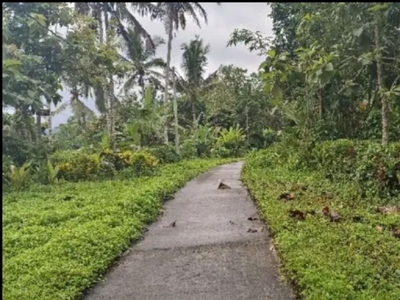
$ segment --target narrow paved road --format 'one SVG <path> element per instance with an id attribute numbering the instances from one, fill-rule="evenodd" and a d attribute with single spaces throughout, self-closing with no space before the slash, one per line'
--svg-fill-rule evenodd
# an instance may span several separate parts
<path id="1" fill-rule="evenodd" d="M 293 292 L 289 286 L 279 281 L 277 263 L 274 255 L 270 250 L 268 238 L 261 221 L 249 221 L 248 218 L 256 214 L 256 208 L 239 180 L 242 163 L 234 163 L 215 168 L 191 181 L 175 195 L 174 199 L 164 204 L 165 212 L 158 222 L 151 225 L 143 240 L 133 246 L 125 257 L 121 259 L 118 265 L 110 271 L 105 280 L 88 293 L 86 300 L 218 300 L 289 300 L 294 299 Z M 218 190 L 219 178 L 228 184 L 232 189 Z M 247 232 L 250 228 L 259 230 L 253 233 Z M 176 227 L 168 227 L 175 220 Z"/>

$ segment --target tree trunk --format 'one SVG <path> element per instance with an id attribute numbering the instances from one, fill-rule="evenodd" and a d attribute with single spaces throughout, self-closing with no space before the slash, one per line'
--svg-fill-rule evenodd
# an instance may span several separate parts
<path id="1" fill-rule="evenodd" d="M 41 115 L 36 112 L 36 123 L 37 137 L 37 141 L 38 143 L 41 139 L 42 134 L 41 123 Z"/>
<path id="2" fill-rule="evenodd" d="M 179 156 L 180 153 L 179 144 L 179 140 L 178 121 L 178 108 L 176 96 L 176 88 L 175 73 L 175 69 L 174 67 L 172 71 L 173 89 L 173 107 L 174 111 L 175 127 L 175 144 L 176 152 Z"/>
<path id="3" fill-rule="evenodd" d="M 375 42 L 376 52 L 377 74 L 377 78 L 379 91 L 381 100 L 382 110 L 381 112 L 382 116 L 382 145 L 387 146 L 389 139 L 389 132 L 388 125 L 389 105 L 388 100 L 385 94 L 384 77 L 383 65 L 382 61 L 381 40 L 379 22 L 377 21 L 375 25 Z"/>
<path id="4" fill-rule="evenodd" d="M 115 116 L 114 107 L 114 83 L 112 74 L 110 74 L 109 77 L 109 85 L 108 83 L 105 93 L 108 95 L 104 98 L 107 99 L 108 104 L 108 108 L 106 112 L 108 116 L 108 124 L 109 128 L 108 128 L 110 139 L 111 148 L 114 152 L 115 150 L 115 127 L 114 114 Z M 105 28 L 106 34 L 105 33 L 106 40 L 107 42 L 107 30 L 109 30 L 109 20 L 108 13 L 106 7 L 106 3 L 103 3 Z"/>
<path id="5" fill-rule="evenodd" d="M 171 12 L 170 13 L 168 23 L 168 35 L 167 56 L 167 64 L 165 74 L 165 86 L 164 103 L 165 106 L 168 102 L 168 95 L 169 79 L 169 75 L 171 59 L 172 44 L 173 34 L 173 16 Z M 168 127 L 167 123 L 166 126 L 164 130 L 164 135 L 165 143 L 168 144 Z"/>
<path id="6" fill-rule="evenodd" d="M 49 104 L 49 109 L 48 124 L 48 133 L 49 141 L 51 140 L 52 136 L 52 119 L 51 104 Z"/>
<path id="7" fill-rule="evenodd" d="M 193 122 L 193 126 L 196 131 L 197 128 L 197 121 L 196 117 L 195 106 L 194 97 L 192 97 L 192 114 Z"/>

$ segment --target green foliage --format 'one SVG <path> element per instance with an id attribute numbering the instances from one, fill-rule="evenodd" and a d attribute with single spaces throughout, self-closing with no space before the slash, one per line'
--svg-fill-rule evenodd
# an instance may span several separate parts
<path id="1" fill-rule="evenodd" d="M 144 175 L 148 175 L 157 169 L 159 162 L 157 158 L 146 151 L 134 152 L 128 150 L 121 152 L 113 152 L 112 150 L 106 149 L 100 155 L 102 165 L 111 164 L 113 165 L 115 170 L 120 171 L 126 169 L 130 169 L 130 171 L 126 171 L 125 173 L 133 172 L 136 176 Z"/>
<path id="2" fill-rule="evenodd" d="M 347 140 L 337 140 L 339 141 L 324 142 L 317 145 L 308 157 L 309 161 L 315 159 L 316 167 L 323 170 L 328 178 L 336 180 L 352 180 L 357 182 L 362 195 L 378 195 L 382 197 L 387 196 L 391 197 L 400 194 L 400 181 L 397 175 L 400 170 L 400 143 L 392 143 L 387 148 L 378 143 L 366 142 L 358 142 Z"/>
<path id="3" fill-rule="evenodd" d="M 8 171 L 9 173 L 10 168 L 13 164 L 13 162 L 10 156 L 2 154 L 2 184 L 8 183 L 7 176 Z"/>
<path id="4" fill-rule="evenodd" d="M 51 185 L 59 183 L 63 180 L 59 178 L 59 167 L 54 165 L 48 160 L 34 167 L 34 173 L 32 179 L 32 181 L 36 183 L 40 183 L 45 185 L 49 184 Z"/>
<path id="5" fill-rule="evenodd" d="M 205 125 L 202 125 L 198 126 L 194 133 L 194 136 L 195 146 L 197 150 L 197 156 L 200 157 L 209 157 L 211 154 L 212 147 L 215 142 L 217 137 L 220 130 L 219 128 L 213 128 L 209 126 Z"/>
<path id="6" fill-rule="evenodd" d="M 229 162 L 229 160 L 196 160 L 163 166 L 157 176 L 150 178 L 138 178 L 125 181 L 116 181 L 65 183 L 60 185 L 32 187 L 30 191 L 7 193 L 3 199 L 3 281 L 4 285 L 3 296 L 7 299 L 45 300 L 56 299 L 74 299 L 80 297 L 83 291 L 91 286 L 141 234 L 146 224 L 156 218 L 164 198 L 176 191 L 190 179 L 216 165 Z"/>
<path id="7" fill-rule="evenodd" d="M 264 129 L 263 134 L 264 143 L 264 147 L 267 147 L 271 145 L 279 140 L 279 135 L 280 133 L 273 130 L 274 129 L 268 128 L 266 129 Z"/>
<path id="8" fill-rule="evenodd" d="M 228 44 L 233 45 L 243 42 L 251 51 L 256 50 L 265 56 L 265 60 L 260 66 L 260 77 L 263 81 L 265 90 L 270 96 L 269 102 L 284 116 L 289 126 L 295 126 L 301 134 L 300 138 L 311 137 L 317 141 L 344 138 L 353 138 L 373 139 L 387 135 L 391 141 L 397 141 L 399 132 L 398 87 L 400 59 L 398 51 L 399 45 L 398 31 L 400 16 L 400 7 L 398 3 L 388 2 L 383 5 L 360 3 L 293 3 L 285 4 L 272 2 L 270 16 L 273 21 L 274 36 L 270 41 L 258 34 L 245 29 L 234 31 Z"/>
<path id="9" fill-rule="evenodd" d="M 197 157 L 198 153 L 195 140 L 193 139 L 186 139 L 181 143 L 180 148 L 180 155 L 182 159 L 192 159 Z"/>
<path id="10" fill-rule="evenodd" d="M 161 164 L 172 163 L 178 162 L 180 160 L 180 156 L 176 153 L 175 148 L 173 145 L 169 144 L 170 145 L 162 145 L 154 148 L 150 148 L 147 150 L 148 152 L 159 160 Z"/>
<path id="11" fill-rule="evenodd" d="M 66 151 L 57 151 L 49 157 L 49 161 L 58 168 L 58 178 L 63 178 L 68 181 L 78 181 L 94 179 L 99 175 L 100 171 L 100 160 L 99 155 L 95 154 L 90 154 L 82 150 L 68 150 Z"/>
<path id="12" fill-rule="evenodd" d="M 216 145 L 213 153 L 219 157 L 238 157 L 243 154 L 244 146 L 244 142 L 245 136 L 240 128 L 237 125 L 236 128 L 232 127 L 228 129 L 222 129 L 219 136 L 216 141 Z"/>
<path id="13" fill-rule="evenodd" d="M 6 179 L 9 183 L 11 187 L 17 190 L 20 190 L 26 187 L 30 182 L 32 171 L 31 167 L 32 163 L 31 161 L 27 161 L 29 162 L 25 162 L 21 167 L 14 166 L 16 165 L 11 165 L 9 170 L 6 175 L 7 179 Z"/>
<path id="14" fill-rule="evenodd" d="M 307 170 L 293 168 L 294 161 L 282 159 L 282 150 L 294 154 L 294 149 L 275 145 L 268 149 L 253 153 L 247 157 L 242 173 L 242 178 L 257 203 L 260 212 L 266 221 L 273 237 L 275 246 L 282 260 L 285 273 L 288 279 L 294 282 L 301 298 L 307 300 L 326 300 L 349 299 L 359 300 L 370 299 L 395 300 L 400 293 L 398 274 L 400 263 L 400 244 L 394 235 L 393 230 L 400 228 L 400 224 L 398 214 L 381 214 L 376 212 L 376 206 L 371 204 L 383 200 L 368 198 L 363 200 L 359 192 L 358 184 L 348 180 L 331 181 L 324 178 L 324 170 Z M 321 211 L 325 206 L 342 216 L 340 222 L 331 222 Z M 349 155 L 353 152 L 348 142 L 341 141 L 336 148 Z M 290 201 L 280 200 L 281 195 L 286 192 L 293 193 L 294 199 Z M 298 220 L 290 216 L 290 211 L 305 215 L 305 220 Z M 393 203 L 400 204 L 400 197 L 391 198 Z M 323 150 L 330 153 L 326 144 Z M 327 159 L 331 160 L 331 155 L 326 153 Z M 345 161 L 344 166 L 349 164 Z"/>

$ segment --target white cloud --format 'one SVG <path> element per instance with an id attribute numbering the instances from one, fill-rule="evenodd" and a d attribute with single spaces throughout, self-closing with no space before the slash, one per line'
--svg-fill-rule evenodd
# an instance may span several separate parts
<path id="1" fill-rule="evenodd" d="M 179 70 L 180 66 L 182 51 L 180 50 L 181 44 L 195 38 L 195 35 L 200 35 L 206 44 L 210 44 L 210 52 L 208 58 L 208 72 L 213 72 L 222 64 L 230 64 L 247 69 L 251 72 L 256 71 L 262 60 L 256 53 L 251 53 L 242 45 L 227 48 L 226 45 L 232 32 L 237 28 L 239 29 L 244 28 L 254 31 L 260 31 L 266 36 L 272 36 L 272 21 L 268 16 L 270 9 L 266 3 L 223 3 L 219 6 L 214 3 L 200 3 L 208 13 L 208 26 L 202 22 L 201 28 L 189 20 L 185 30 L 180 30 L 173 41 L 172 48 L 171 64 Z M 158 21 L 152 21 L 147 17 L 141 17 L 140 20 L 144 28 L 152 35 L 158 35 L 167 40 L 166 32 L 162 23 Z M 53 126 L 56 126 L 67 121 L 70 112 L 66 111 L 53 119 Z M 157 56 L 162 57 L 166 59 L 167 48 L 166 44 L 160 46 L 157 52 Z M 88 106 L 94 109 L 94 101 L 88 101 Z M 64 99 L 67 100 L 69 96 L 69 92 L 63 92 Z"/>

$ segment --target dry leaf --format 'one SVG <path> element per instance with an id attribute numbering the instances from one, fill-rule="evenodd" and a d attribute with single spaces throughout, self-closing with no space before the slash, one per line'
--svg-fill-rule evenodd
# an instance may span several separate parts
<path id="1" fill-rule="evenodd" d="M 400 239 L 400 228 L 396 228 L 398 229 L 392 229 L 392 231 L 391 231 L 393 236 L 398 239 Z"/>
<path id="2" fill-rule="evenodd" d="M 164 226 L 164 228 L 171 227 L 175 227 L 176 225 L 177 220 L 175 220 L 175 221 L 168 225 L 169 226 Z"/>
<path id="3" fill-rule="evenodd" d="M 230 187 L 221 181 L 220 182 L 220 183 L 217 189 L 223 190 L 226 189 L 231 189 L 231 187 Z"/>
<path id="4" fill-rule="evenodd" d="M 295 195 L 294 193 L 286 192 L 285 192 L 283 193 L 279 196 L 280 201 L 281 200 L 287 200 L 285 201 L 293 200 L 295 199 Z"/>
<path id="5" fill-rule="evenodd" d="M 388 214 L 395 214 L 399 212 L 400 210 L 397 206 L 384 206 L 380 207 L 377 207 L 377 210 L 375 210 L 379 213 Z"/>
<path id="6" fill-rule="evenodd" d="M 332 222 L 337 222 L 341 220 L 341 216 L 337 213 L 333 211 L 330 211 L 329 207 L 324 207 L 322 210 L 323 214 L 328 217 L 329 217 Z"/>
<path id="7" fill-rule="evenodd" d="M 290 211 L 289 212 L 289 216 L 292 218 L 294 218 L 298 220 L 305 220 L 305 213 L 299 210 L 292 210 Z"/>

